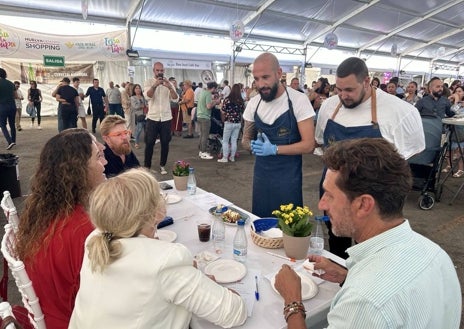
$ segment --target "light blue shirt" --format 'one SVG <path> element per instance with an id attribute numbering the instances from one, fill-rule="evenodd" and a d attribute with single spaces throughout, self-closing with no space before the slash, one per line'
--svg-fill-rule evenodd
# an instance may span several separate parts
<path id="1" fill-rule="evenodd" d="M 350 256 L 347 260 L 348 275 L 344 284 L 333 300 L 327 319 L 329 324 L 328 328 L 350 328 L 363 329 L 400 328 L 459 329 L 461 314 L 461 290 L 455 268 L 449 256 L 438 245 L 412 230 L 407 220 L 402 224 L 381 234 L 356 245 L 346 250 Z"/>

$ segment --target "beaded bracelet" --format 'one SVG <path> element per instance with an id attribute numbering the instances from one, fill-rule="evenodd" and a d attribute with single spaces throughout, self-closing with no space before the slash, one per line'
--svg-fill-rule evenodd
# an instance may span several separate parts
<path id="1" fill-rule="evenodd" d="M 306 318 L 306 311 L 304 306 L 302 302 L 294 302 L 287 304 L 284 308 L 284 317 L 287 323 L 288 321 L 288 319 L 291 315 L 296 314 L 300 312 L 303 314 L 304 318 Z"/>

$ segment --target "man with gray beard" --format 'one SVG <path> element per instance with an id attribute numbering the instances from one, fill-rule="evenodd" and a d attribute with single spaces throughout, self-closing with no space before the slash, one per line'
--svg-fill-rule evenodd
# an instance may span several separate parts
<path id="1" fill-rule="evenodd" d="M 131 131 L 126 129 L 126 120 L 118 115 L 108 115 L 102 122 L 100 128 L 102 137 L 105 143 L 105 148 L 104 152 L 107 163 L 105 166 L 105 173 L 107 177 L 115 176 L 128 169 L 141 166 L 135 155 L 131 150 L 130 139 Z"/>

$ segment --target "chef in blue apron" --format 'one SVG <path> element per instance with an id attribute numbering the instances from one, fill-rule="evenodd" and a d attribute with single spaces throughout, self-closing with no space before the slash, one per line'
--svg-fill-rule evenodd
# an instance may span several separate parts
<path id="1" fill-rule="evenodd" d="M 244 115 L 245 124 L 242 145 L 250 150 L 256 156 L 253 179 L 253 189 L 252 212 L 259 217 L 273 217 L 272 211 L 278 209 L 283 204 L 292 203 L 296 206 L 303 206 L 302 187 L 302 154 L 311 152 L 314 148 L 314 127 L 313 118 L 315 114 L 307 96 L 279 83 L 282 72 L 276 57 L 268 52 L 257 57 L 253 65 L 253 75 L 260 95 L 253 97 L 248 103 Z"/>
<path id="2" fill-rule="evenodd" d="M 370 99 L 371 105 L 371 116 L 372 120 L 370 125 L 346 127 L 334 121 L 343 103 L 339 103 L 331 117 L 327 122 L 324 132 L 324 148 L 335 142 L 348 139 L 363 138 L 382 138 L 377 120 L 376 92 L 375 88 L 371 88 L 371 95 Z M 342 237 L 338 237 L 333 234 L 331 228 L 331 223 L 326 221 L 326 224 L 329 229 L 329 241 L 330 251 L 335 254 L 346 259 L 348 256 L 345 251 L 346 249 L 350 247 L 352 243 L 351 238 Z M 322 197 L 323 191 L 322 184 L 325 178 L 326 168 L 324 168 L 320 184 L 320 194 Z"/>

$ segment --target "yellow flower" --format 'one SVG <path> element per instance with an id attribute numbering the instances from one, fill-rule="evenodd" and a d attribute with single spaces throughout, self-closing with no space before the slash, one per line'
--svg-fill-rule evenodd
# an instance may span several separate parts
<path id="1" fill-rule="evenodd" d="M 281 205 L 280 208 L 281 211 L 285 211 L 286 207 L 285 205 Z"/>
<path id="2" fill-rule="evenodd" d="M 286 219 L 285 224 L 288 225 L 289 223 L 288 219 L 287 221 Z"/>

